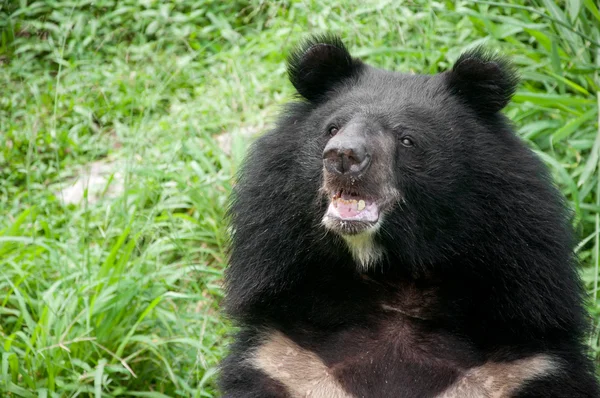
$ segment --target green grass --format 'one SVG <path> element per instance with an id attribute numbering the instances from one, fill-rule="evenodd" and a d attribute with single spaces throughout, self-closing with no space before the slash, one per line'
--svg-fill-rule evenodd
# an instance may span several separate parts
<path id="1" fill-rule="evenodd" d="M 523 83 L 506 113 L 513 119 L 521 136 L 544 157 L 572 204 L 581 241 L 578 248 L 596 330 L 600 325 L 599 271 L 600 195 L 598 172 L 600 138 L 598 106 L 600 102 L 600 14 L 595 1 L 430 2 L 360 1 L 339 2 L 291 1 L 276 3 L 256 0 L 231 2 L 184 0 L 174 2 L 123 0 L 20 1 L 0 4 L 0 340 L 0 395 L 9 397 L 216 396 L 214 381 L 217 363 L 223 355 L 232 328 L 217 310 L 222 294 L 222 271 L 226 263 L 227 229 L 223 217 L 233 175 L 251 138 L 269 127 L 281 105 L 291 98 L 293 91 L 285 76 L 284 54 L 306 34 L 330 31 L 340 34 L 354 52 L 375 65 L 396 70 L 432 73 L 448 68 L 464 49 L 482 42 L 511 56 L 522 73 Z M 120 165 L 94 201 L 91 190 L 81 203 L 69 204 L 61 192 L 80 171 L 96 160 Z M 600 359 L 597 332 L 589 343 Z M 232 142 L 226 152 L 219 145 L 225 138 Z M 123 177 L 124 191 L 112 192 Z"/>

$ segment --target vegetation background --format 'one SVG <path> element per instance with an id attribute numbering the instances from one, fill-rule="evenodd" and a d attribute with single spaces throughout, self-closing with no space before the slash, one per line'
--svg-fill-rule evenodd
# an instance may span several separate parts
<path id="1" fill-rule="evenodd" d="M 582 261 L 581 273 L 589 293 L 594 332 L 589 345 L 599 359 L 600 300 L 598 296 L 600 214 L 598 105 L 600 101 L 600 13 L 597 0 L 561 1 L 542 0 L 482 1 L 405 1 L 383 0 L 342 1 L 94 0 L 0 0 L 0 395 L 4 397 L 180 397 L 215 397 L 215 372 L 233 328 L 218 312 L 228 232 L 223 216 L 234 173 L 251 138 L 267 130 L 281 105 L 292 98 L 293 90 L 286 78 L 284 59 L 288 49 L 308 34 L 332 31 L 342 36 L 356 55 L 377 66 L 406 72 L 433 73 L 449 68 L 463 49 L 483 43 L 512 57 L 524 80 L 507 111 L 522 138 L 551 166 L 558 184 L 572 203 L 581 242 L 577 249 Z"/>

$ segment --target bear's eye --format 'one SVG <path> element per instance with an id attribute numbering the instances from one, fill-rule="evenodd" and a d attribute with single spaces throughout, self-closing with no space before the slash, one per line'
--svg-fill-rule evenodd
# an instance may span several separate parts
<path id="1" fill-rule="evenodd" d="M 413 145 L 413 141 L 408 137 L 403 137 L 401 140 L 402 145 L 406 147 L 412 147 Z"/>
<path id="2" fill-rule="evenodd" d="M 334 136 L 338 133 L 339 129 L 335 126 L 331 126 L 330 128 L 329 126 L 328 132 L 330 136 Z"/>

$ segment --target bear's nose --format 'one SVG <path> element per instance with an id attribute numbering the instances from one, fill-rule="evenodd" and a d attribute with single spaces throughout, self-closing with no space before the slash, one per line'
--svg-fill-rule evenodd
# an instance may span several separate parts
<path id="1" fill-rule="evenodd" d="M 370 156 L 367 150 L 365 140 L 355 137 L 342 137 L 334 136 L 328 143 L 325 148 L 323 154 L 323 159 L 324 165 L 328 172 L 337 174 L 354 175 L 358 175 L 364 172 L 368 167 L 370 163 Z"/>

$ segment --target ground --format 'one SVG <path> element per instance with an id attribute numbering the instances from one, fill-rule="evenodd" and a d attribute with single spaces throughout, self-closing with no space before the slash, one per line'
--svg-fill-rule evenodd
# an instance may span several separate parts
<path id="1" fill-rule="evenodd" d="M 281 105 L 290 99 L 293 91 L 285 76 L 284 54 L 306 34 L 332 31 L 343 37 L 355 54 L 383 68 L 426 73 L 447 69 L 465 48 L 484 43 L 509 55 L 521 71 L 523 82 L 506 114 L 513 119 L 521 136 L 545 159 L 574 209 L 581 243 L 578 248 L 596 330 L 600 320 L 600 300 L 596 300 L 599 270 L 600 201 L 598 171 L 600 132 L 597 123 L 600 85 L 600 13 L 592 0 L 556 6 L 554 1 L 450 2 L 339 1 L 331 2 L 292 1 L 270 4 L 258 0 L 226 2 L 181 0 L 170 5 L 159 1 L 104 0 L 72 2 L 16 2 L 0 8 L 0 202 L 0 392 L 10 397 L 113 395 L 215 397 L 214 376 L 233 327 L 219 314 L 228 233 L 224 217 L 227 196 L 248 142 L 270 126 Z M 589 342 L 598 358 L 598 333 Z"/>

